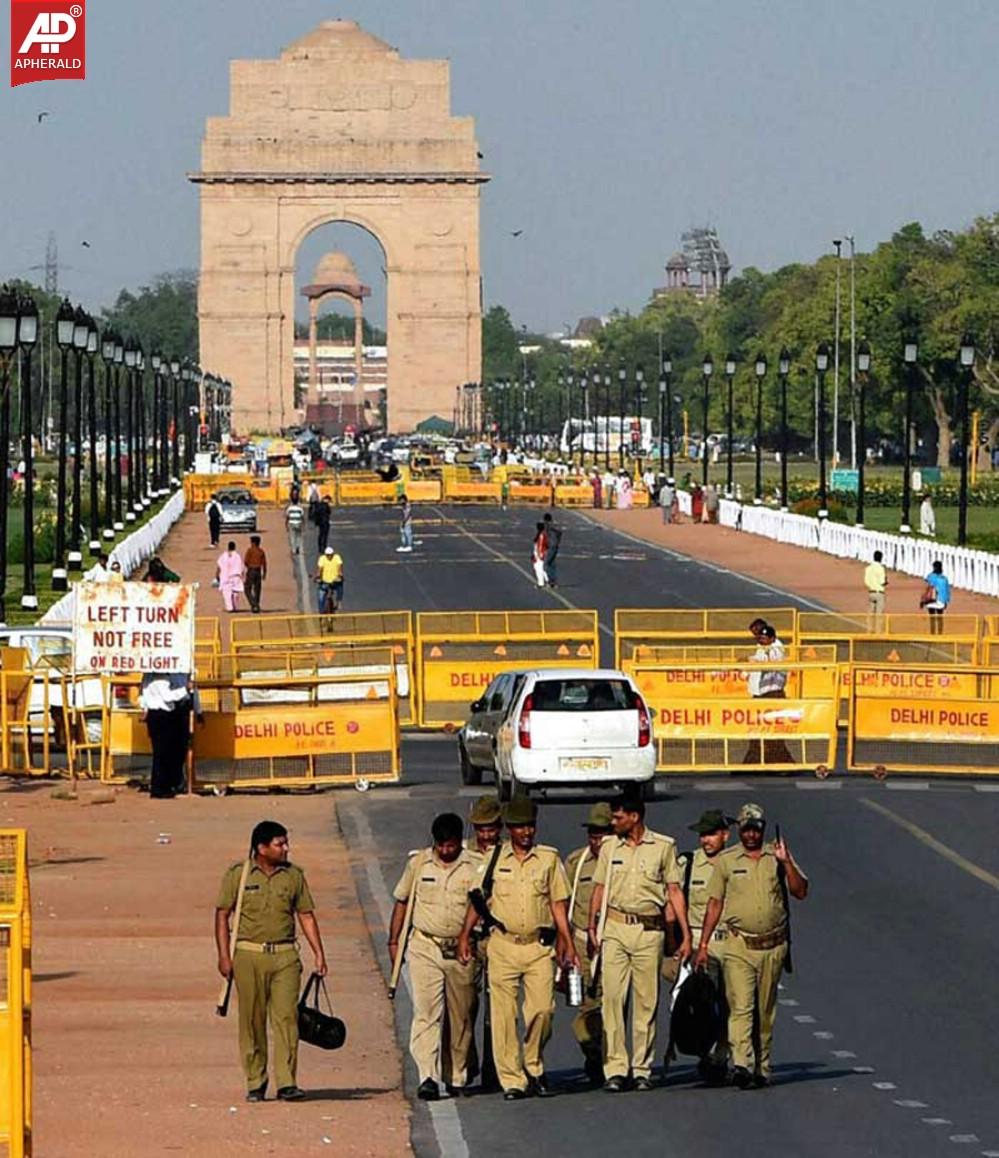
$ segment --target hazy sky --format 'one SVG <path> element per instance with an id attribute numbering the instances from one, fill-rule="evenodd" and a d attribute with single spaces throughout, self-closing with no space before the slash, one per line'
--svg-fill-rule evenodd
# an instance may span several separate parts
<path id="1" fill-rule="evenodd" d="M 999 6 L 988 0 L 686 0 L 575 1 L 373 0 L 348 9 L 314 0 L 90 0 L 87 81 L 41 83 L 3 90 L 0 120 L 0 275 L 29 276 L 29 267 L 42 263 L 48 231 L 58 234 L 62 287 L 93 310 L 159 272 L 198 264 L 198 196 L 183 174 L 197 168 L 204 118 L 226 112 L 229 58 L 270 57 L 324 19 L 354 19 L 409 57 L 450 58 L 453 113 L 475 116 L 484 168 L 494 176 L 482 198 L 482 258 L 486 304 L 506 304 L 517 323 L 551 330 L 588 313 L 643 306 L 685 228 L 714 223 L 736 268 L 812 260 L 845 231 L 866 249 L 910 219 L 929 228 L 958 228 L 998 208 L 997 145 Z M 377 289 L 381 278 L 377 245 L 353 249 L 362 277 Z M 325 244 L 322 238 L 310 246 L 309 267 Z M 2 60 L 8 60 L 6 16 Z"/>

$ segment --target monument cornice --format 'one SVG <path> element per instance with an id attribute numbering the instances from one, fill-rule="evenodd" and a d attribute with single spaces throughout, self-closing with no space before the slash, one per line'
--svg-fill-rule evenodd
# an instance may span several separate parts
<path id="1" fill-rule="evenodd" d="M 296 185 L 307 184 L 330 185 L 345 184 L 349 185 L 416 184 L 483 184 L 491 179 L 490 175 L 480 172 L 457 172 L 425 173 L 317 172 L 283 173 L 232 171 L 187 172 L 187 179 L 193 183 L 204 184 L 263 184 L 267 185 L 284 184 Z"/>

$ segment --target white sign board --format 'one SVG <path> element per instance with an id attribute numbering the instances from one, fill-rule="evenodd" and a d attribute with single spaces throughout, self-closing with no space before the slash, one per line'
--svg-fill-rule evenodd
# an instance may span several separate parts
<path id="1" fill-rule="evenodd" d="M 76 609 L 74 625 L 74 667 L 80 674 L 144 673 L 191 673 L 194 667 L 195 615 L 195 586 L 170 583 L 81 581 L 76 587 Z"/>

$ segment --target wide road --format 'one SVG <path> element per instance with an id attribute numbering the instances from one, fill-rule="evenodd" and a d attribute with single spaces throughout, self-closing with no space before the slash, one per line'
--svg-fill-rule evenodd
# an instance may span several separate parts
<path id="1" fill-rule="evenodd" d="M 775 1085 L 766 1091 L 709 1090 L 699 1086 L 689 1057 L 672 1065 L 660 1090 L 614 1098 L 585 1086 L 562 998 L 545 1062 L 561 1096 L 510 1104 L 490 1095 L 415 1105 L 413 1135 L 419 1155 L 605 1155 L 610 1150 L 641 1157 L 728 1155 L 742 1148 L 802 1158 L 971 1154 L 999 1158 L 999 1054 L 994 1047 L 996 1007 L 990 972 L 999 955 L 999 845 L 995 840 L 999 797 L 988 783 L 853 780 L 678 778 L 650 807 L 649 824 L 691 848 L 694 838 L 687 828 L 706 807 L 722 807 L 732 814 L 745 799 L 758 800 L 782 829 L 813 884 L 810 899 L 794 908 L 794 974 L 784 978 L 775 1042 Z M 521 510 L 426 508 L 417 511 L 419 548 L 410 556 L 396 555 L 395 515 L 381 509 L 337 511 L 332 538 L 347 560 L 347 610 L 551 607 L 596 607 L 609 630 L 615 606 L 770 607 L 799 602 L 779 590 L 631 541 L 568 512 L 561 564 L 564 586 L 554 593 L 533 588 L 527 559 L 534 514 Z M 459 787 L 453 739 L 413 737 L 404 742 L 404 784 L 339 797 L 339 820 L 355 853 L 359 888 L 382 961 L 389 895 L 409 850 L 427 842 L 429 824 L 438 810 L 466 811 L 475 791 Z M 542 807 L 539 838 L 566 853 L 582 842 L 585 805 L 551 802 Z M 401 990 L 397 1000 L 401 1042 L 408 1030 L 408 996 Z M 660 1053 L 665 1044 L 665 1017 L 660 1015 Z M 415 1088 L 413 1069 L 407 1062 L 407 1089 Z"/>

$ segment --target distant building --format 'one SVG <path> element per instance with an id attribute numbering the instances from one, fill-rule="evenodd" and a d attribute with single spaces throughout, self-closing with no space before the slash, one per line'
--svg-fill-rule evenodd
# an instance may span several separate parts
<path id="1" fill-rule="evenodd" d="M 355 345 L 349 341 L 318 340 L 316 346 L 316 388 L 313 397 L 309 399 L 310 343 L 306 337 L 295 340 L 294 356 L 296 407 L 302 418 L 332 434 L 341 433 L 343 425 L 350 423 L 360 430 L 373 423 L 383 401 L 388 379 L 387 346 L 362 346 L 361 373 L 362 378 L 361 391 L 356 390 Z M 363 408 L 358 404 L 363 392 L 365 402 Z"/>
<path id="2" fill-rule="evenodd" d="M 727 283 L 731 267 L 730 259 L 720 243 L 716 230 L 710 227 L 691 230 L 681 236 L 683 248 L 669 258 L 665 266 L 666 284 L 653 290 L 652 301 L 659 300 L 679 294 L 691 295 L 701 299 L 715 298 Z"/>

